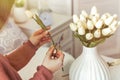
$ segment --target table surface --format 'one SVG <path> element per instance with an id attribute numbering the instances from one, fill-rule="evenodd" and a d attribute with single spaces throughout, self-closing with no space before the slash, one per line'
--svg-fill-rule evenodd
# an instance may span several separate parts
<path id="1" fill-rule="evenodd" d="M 43 47 L 39 48 L 35 55 L 32 59 L 28 64 L 28 65 L 23 68 L 23 69 L 19 71 L 19 73 L 23 80 L 29 80 L 33 75 L 36 71 L 37 66 L 41 64 L 48 49 L 47 47 Z M 69 54 L 64 52 L 65 56 L 64 63 L 64 71 L 60 70 L 57 71 L 54 75 L 54 76 L 53 80 L 69 80 L 69 76 L 66 74 L 70 74 L 69 73 L 70 66 L 75 59 L 70 55 Z M 110 67 L 111 77 L 112 75 L 112 80 L 120 80 L 120 76 L 119 78 L 120 74 L 120 65 L 118 65 Z M 109 57 L 108 57 L 102 56 L 105 61 L 110 62 L 115 60 L 117 60 Z"/>
<path id="2" fill-rule="evenodd" d="M 29 63 L 21 70 L 20 69 L 19 73 L 23 80 L 28 80 L 33 76 L 36 71 L 37 66 L 39 66 L 42 62 L 45 56 L 48 49 L 47 47 L 42 47 L 38 49 L 35 55 L 34 57 L 33 55 L 33 57 Z M 54 75 L 54 76 L 53 80 L 69 80 L 68 77 L 70 76 L 66 76 L 65 75 L 69 73 L 69 69 L 71 64 L 74 60 L 74 58 L 72 56 L 65 52 L 62 52 L 65 54 L 64 61 L 63 66 L 64 64 L 63 68 L 64 66 L 64 71 L 61 70 L 63 69 L 58 70 Z M 65 77 L 61 77 L 64 76 L 65 76 Z"/>

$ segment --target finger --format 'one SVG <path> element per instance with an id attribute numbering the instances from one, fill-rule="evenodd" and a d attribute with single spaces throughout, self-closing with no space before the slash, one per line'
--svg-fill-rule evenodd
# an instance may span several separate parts
<path id="1" fill-rule="evenodd" d="M 39 29 L 36 31 L 35 31 L 34 35 L 37 35 L 42 33 L 43 31 L 44 33 L 44 30 L 40 28 L 41 29 Z"/>
<path id="2" fill-rule="evenodd" d="M 59 51 L 56 53 L 60 56 L 57 58 L 63 60 L 64 58 L 64 54 L 60 51 Z"/>
<path id="3" fill-rule="evenodd" d="M 43 32 L 42 34 L 40 34 L 37 36 L 39 40 L 47 36 L 50 37 L 48 35 L 48 31 Z"/>
<path id="4" fill-rule="evenodd" d="M 49 39 L 47 39 L 43 41 L 40 41 L 39 46 L 44 45 L 46 43 L 50 42 L 52 40 Z"/>
<path id="5" fill-rule="evenodd" d="M 51 57 L 54 51 L 54 46 L 51 46 L 48 51 L 47 54 L 47 56 Z"/>

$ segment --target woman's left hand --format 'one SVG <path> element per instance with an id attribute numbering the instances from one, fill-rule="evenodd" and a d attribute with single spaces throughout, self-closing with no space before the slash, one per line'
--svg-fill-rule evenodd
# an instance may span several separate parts
<path id="1" fill-rule="evenodd" d="M 31 35 L 30 39 L 29 39 L 33 45 L 37 48 L 38 48 L 44 44 L 48 42 L 50 42 L 50 36 L 47 34 L 49 34 L 48 29 L 49 31 L 50 27 L 47 27 L 47 30 L 40 29 L 35 32 Z"/>

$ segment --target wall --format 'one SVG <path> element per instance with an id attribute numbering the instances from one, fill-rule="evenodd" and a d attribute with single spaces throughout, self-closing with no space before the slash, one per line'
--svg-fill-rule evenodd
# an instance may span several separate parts
<path id="1" fill-rule="evenodd" d="M 91 7 L 94 5 L 98 8 L 99 13 L 102 14 L 108 12 L 111 14 L 115 14 L 114 13 L 118 15 L 119 17 L 120 15 L 120 11 L 119 13 L 120 9 L 119 3 L 120 1 L 118 0 L 108 0 L 110 1 L 106 0 L 76 0 L 78 1 L 74 1 L 74 14 L 80 14 L 83 9 L 87 11 L 88 12 L 90 12 Z M 105 41 L 105 43 L 99 45 L 98 48 L 99 53 L 105 55 L 109 56 L 113 55 L 120 54 L 120 40 L 119 42 L 120 38 L 120 27 L 115 34 L 115 35 Z M 81 47 L 81 45 L 77 45 L 81 43 L 77 40 L 75 40 L 76 45 L 75 46 L 76 51 L 75 49 L 76 56 L 77 55 L 79 55 L 81 49 L 79 51 L 79 47 L 80 49 Z M 119 19 L 120 21 L 120 16 Z"/>

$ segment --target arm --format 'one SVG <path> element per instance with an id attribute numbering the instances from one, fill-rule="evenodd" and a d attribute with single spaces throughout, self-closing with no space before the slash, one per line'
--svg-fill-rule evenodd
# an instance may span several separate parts
<path id="1" fill-rule="evenodd" d="M 36 49 L 32 44 L 30 41 L 28 41 L 14 51 L 8 55 L 6 55 L 7 58 L 9 62 L 17 71 L 24 67 L 30 60 L 34 55 L 36 50 Z"/>
<path id="2" fill-rule="evenodd" d="M 33 78 L 29 79 L 32 80 L 52 80 L 53 75 L 52 72 L 42 65 L 43 66 L 39 66 L 37 69 L 37 71 L 34 75 Z"/>
<path id="3" fill-rule="evenodd" d="M 18 48 L 8 55 L 6 55 L 7 58 L 9 62 L 13 67 L 14 68 L 18 71 L 19 70 L 25 66 L 30 60 L 34 55 L 37 49 L 44 44 L 51 41 L 50 40 L 50 39 L 48 35 L 48 31 L 45 31 L 41 29 L 40 29 L 34 33 L 33 34 L 28 41 L 29 42 L 24 43 L 21 47 Z"/>
<path id="4" fill-rule="evenodd" d="M 53 74 L 55 72 L 59 69 L 60 69 L 63 64 L 63 62 L 64 56 L 62 52 L 58 50 L 56 54 L 58 55 L 54 56 L 53 55 L 54 49 L 53 45 L 52 47 L 50 47 L 46 55 L 42 64 L 42 66 L 40 66 L 37 68 L 37 72 L 34 74 L 33 78 L 29 79 L 32 80 L 52 80 Z"/>

